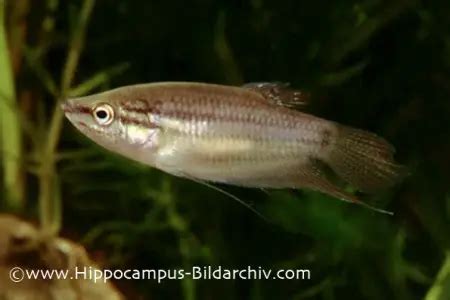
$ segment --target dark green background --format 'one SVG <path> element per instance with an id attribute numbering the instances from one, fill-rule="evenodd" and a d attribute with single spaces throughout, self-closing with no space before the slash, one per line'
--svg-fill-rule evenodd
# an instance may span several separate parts
<path id="1" fill-rule="evenodd" d="M 443 267 L 450 245 L 450 1 L 424 1 L 391 0 L 341 1 L 256 0 L 248 1 L 179 0 L 167 1 L 103 1 L 96 3 L 88 28 L 85 46 L 75 80 L 78 84 L 99 71 L 125 62 L 127 67 L 104 83 L 97 91 L 134 83 L 162 81 L 197 81 L 239 85 L 245 82 L 266 81 L 283 81 L 311 93 L 311 103 L 307 111 L 331 120 L 375 132 L 392 142 L 397 150 L 396 159 L 407 166 L 412 174 L 392 189 L 362 198 L 367 202 L 394 211 L 393 218 L 310 191 L 282 191 L 265 193 L 258 190 L 220 186 L 253 206 L 271 221 L 266 222 L 244 206 L 216 191 L 191 181 L 176 178 L 100 149 L 65 122 L 60 151 L 86 150 L 86 155 L 64 160 L 58 165 L 64 206 L 63 234 L 84 243 L 109 268 L 188 268 L 193 265 L 219 265 L 230 268 L 242 268 L 249 265 L 268 269 L 307 268 L 311 270 L 311 280 L 164 281 L 161 285 L 153 281 L 121 281 L 116 284 L 131 298 L 140 296 L 149 299 L 424 299 L 431 288 L 447 288 L 447 294 L 429 295 L 427 300 L 449 300 L 450 270 Z M 57 79 L 65 57 L 66 44 L 81 5 L 80 1 L 61 1 L 54 14 L 56 29 L 49 40 L 48 51 L 43 59 L 45 68 Z M 41 84 L 35 73 L 25 68 L 18 81 L 18 89 L 28 87 L 39 89 Z M 31 22 L 38 22 L 47 11 L 36 1 L 28 17 Z M 51 111 L 54 101 L 43 92 L 44 111 Z M 440 269 L 445 280 L 441 285 L 435 278 Z M 31 47 L 37 43 L 31 32 L 28 38 Z"/>

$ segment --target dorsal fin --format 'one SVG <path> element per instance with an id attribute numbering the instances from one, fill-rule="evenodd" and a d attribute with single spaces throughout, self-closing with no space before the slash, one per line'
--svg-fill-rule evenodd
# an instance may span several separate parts
<path id="1" fill-rule="evenodd" d="M 253 91 L 258 93 L 264 97 L 268 102 L 272 104 L 290 108 L 300 106 L 307 105 L 309 98 L 309 94 L 300 90 L 291 89 L 289 83 L 277 82 L 257 82 L 253 83 L 248 83 L 242 86 L 242 87 Z"/>

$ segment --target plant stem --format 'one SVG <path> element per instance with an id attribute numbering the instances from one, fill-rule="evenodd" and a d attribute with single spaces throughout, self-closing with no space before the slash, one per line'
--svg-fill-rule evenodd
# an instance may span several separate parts
<path id="1" fill-rule="evenodd" d="M 450 252 L 447 252 L 445 258 L 444 262 L 441 269 L 438 274 L 436 279 L 434 283 L 429 290 L 424 299 L 427 300 L 440 300 L 449 299 L 450 295 Z"/>
<path id="2" fill-rule="evenodd" d="M 61 207 L 55 166 L 56 162 L 56 149 L 60 136 L 63 118 L 63 113 L 59 106 L 59 101 L 66 98 L 70 91 L 84 43 L 85 34 L 90 16 L 96 0 L 85 0 L 82 7 L 77 25 L 70 42 L 66 62 L 62 74 L 62 78 L 59 96 L 56 102 L 49 127 L 47 139 L 43 151 L 40 176 L 40 193 L 39 197 L 41 228 L 44 233 L 51 236 L 55 235 L 59 232 L 61 224 Z"/>
<path id="3" fill-rule="evenodd" d="M 160 199 L 166 209 L 167 218 L 169 224 L 177 235 L 179 243 L 179 251 L 182 258 L 182 263 L 185 270 L 192 268 L 192 254 L 193 250 L 192 239 L 193 241 L 192 235 L 188 228 L 188 224 L 178 212 L 173 198 L 173 194 L 170 181 L 165 177 L 162 184 L 161 195 Z M 191 278 L 186 278 L 181 282 L 183 294 L 183 298 L 186 300 L 196 300 L 196 282 Z"/>
<path id="4" fill-rule="evenodd" d="M 16 113 L 17 109 L 12 109 L 17 107 L 13 76 L 10 55 L 7 43 L 5 24 L 5 1 L 0 0 L 0 89 L 2 97 L 0 104 L 0 144 L 2 147 L 2 152 L 7 155 L 2 155 L 4 179 L 3 178 L 8 202 L 7 205 L 16 209 L 23 206 L 23 199 L 24 193 L 21 168 L 22 146 L 20 121 Z"/>
<path id="5" fill-rule="evenodd" d="M 222 65 L 225 78 L 228 83 L 236 84 L 243 84 L 243 79 L 242 75 L 240 71 L 232 50 L 230 46 L 225 33 L 226 25 L 226 16 L 223 10 L 218 17 L 216 28 L 216 33 L 214 43 L 214 47 L 218 57 Z"/>

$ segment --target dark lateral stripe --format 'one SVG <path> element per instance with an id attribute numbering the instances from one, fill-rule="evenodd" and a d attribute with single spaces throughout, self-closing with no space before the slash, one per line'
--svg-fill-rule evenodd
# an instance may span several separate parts
<path id="1" fill-rule="evenodd" d="M 209 100 L 204 101 L 186 101 L 181 107 L 172 102 L 170 108 L 168 107 L 163 108 L 163 102 L 155 100 L 150 103 L 146 102 L 143 100 L 136 100 L 139 101 L 145 102 L 145 105 L 140 107 L 126 102 L 122 103 L 122 109 L 128 112 L 133 113 L 150 114 L 159 115 L 163 117 L 175 118 L 187 121 L 194 119 L 213 121 L 238 122 L 247 122 L 255 124 L 271 126 L 280 126 L 279 120 L 272 118 L 254 118 L 251 113 L 247 114 L 242 114 L 241 109 L 256 110 L 259 103 L 250 102 L 247 104 L 240 104 L 235 105 L 228 103 L 224 105 L 218 105 L 218 102 Z M 233 113 L 225 115 L 219 112 L 226 107 L 230 108 Z M 205 110 L 201 108 L 206 105 L 213 108 L 213 110 Z M 296 128 L 294 121 L 291 126 L 286 126 L 289 128 Z M 266 116 L 271 114 L 266 107 Z M 173 106 L 179 106 L 176 108 Z"/>
<path id="2" fill-rule="evenodd" d="M 128 112 L 135 113 L 147 114 L 150 113 L 154 113 L 158 110 L 155 108 L 151 109 L 147 108 L 131 107 L 123 106 L 122 109 Z"/>
<path id="3" fill-rule="evenodd" d="M 147 109 L 141 108 L 134 108 L 130 109 L 128 108 L 123 109 L 130 113 L 145 114 L 151 113 L 151 111 Z"/>
<path id="4" fill-rule="evenodd" d="M 64 112 L 69 113 L 75 113 L 90 114 L 92 113 L 91 109 L 88 107 L 80 105 L 70 105 L 72 106 L 67 106 L 64 108 Z"/>
<path id="5" fill-rule="evenodd" d="M 128 124 L 133 125 L 137 125 L 148 128 L 154 128 L 158 127 L 154 124 L 149 122 L 142 122 L 141 120 L 127 116 L 120 116 L 119 119 L 122 123 L 128 125 Z"/>
<path id="6" fill-rule="evenodd" d="M 163 118 L 175 118 L 183 121 L 200 120 L 219 122 L 232 122 L 256 124 L 266 126 L 272 126 L 287 129 L 297 129 L 299 126 L 298 122 L 303 123 L 311 120 L 298 120 L 295 115 L 295 112 L 285 109 L 284 113 L 289 115 L 287 119 L 281 120 L 276 117 L 272 117 L 271 109 L 263 106 L 261 111 L 257 112 L 260 108 L 258 103 L 250 103 L 246 105 L 238 105 L 234 106 L 229 103 L 222 105 L 217 105 L 217 102 L 211 101 L 189 101 L 184 104 L 184 108 L 173 103 L 169 106 L 163 107 L 162 101 L 156 101 L 149 103 L 145 103 L 149 106 L 139 106 L 128 103 L 122 103 L 122 109 L 127 112 L 148 115 L 157 115 Z M 133 124 L 145 125 L 138 122 L 139 121 L 126 120 L 124 121 Z M 226 107 L 231 113 L 224 114 L 220 111 Z M 214 109 L 202 109 L 205 104 Z M 277 113 L 278 107 L 273 109 L 273 113 Z"/>
<path id="7" fill-rule="evenodd" d="M 128 112 L 138 113 L 145 114 L 159 114 L 160 112 L 160 107 L 162 106 L 162 102 L 160 101 L 155 101 L 150 104 L 152 105 L 148 105 L 144 100 L 138 100 L 145 103 L 144 107 L 138 107 L 134 105 L 130 105 L 129 103 L 122 103 L 121 108 L 122 106 L 122 109 Z"/>
<path id="8" fill-rule="evenodd" d="M 284 125 L 279 119 L 275 118 L 263 118 L 268 116 L 263 115 L 258 118 L 256 118 L 249 113 L 248 114 L 244 114 L 238 111 L 236 113 L 232 113 L 228 115 L 223 115 L 218 112 L 199 112 L 193 113 L 189 111 L 185 110 L 181 110 L 175 111 L 167 111 L 162 114 L 163 117 L 176 118 L 185 121 L 189 121 L 193 119 L 198 120 L 202 120 L 218 122 L 229 122 L 244 123 L 261 125 L 266 126 L 273 126 L 281 128 L 290 129 L 296 129 L 296 122 L 291 121 L 288 125 Z"/>

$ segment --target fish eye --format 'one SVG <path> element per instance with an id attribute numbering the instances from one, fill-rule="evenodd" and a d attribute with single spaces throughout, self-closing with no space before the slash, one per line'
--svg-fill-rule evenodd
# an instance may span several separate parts
<path id="1" fill-rule="evenodd" d="M 98 124 L 103 125 L 108 125 L 113 121 L 114 117 L 114 111 L 112 107 L 110 105 L 106 104 L 101 104 L 97 106 L 96 106 L 94 110 L 93 111 L 93 115 Z"/>

